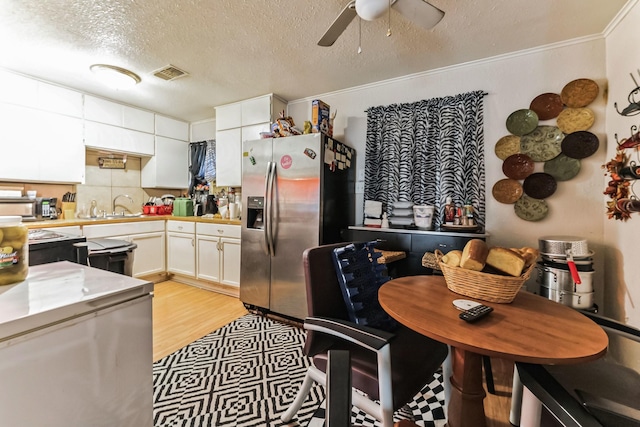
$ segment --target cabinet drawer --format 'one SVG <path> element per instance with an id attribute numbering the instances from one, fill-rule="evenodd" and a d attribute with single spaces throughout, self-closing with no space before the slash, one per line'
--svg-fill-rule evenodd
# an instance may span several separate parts
<path id="1" fill-rule="evenodd" d="M 241 238 L 241 227 L 237 225 L 220 224 L 206 223 L 196 223 L 196 233 L 199 235 L 204 235 L 225 237 L 234 238 Z"/>
<path id="2" fill-rule="evenodd" d="M 195 223 L 193 222 L 182 221 L 172 220 L 167 220 L 167 231 L 173 232 L 190 233 L 195 233 Z"/>
<path id="3" fill-rule="evenodd" d="M 432 252 L 437 249 L 444 253 L 446 253 L 451 250 L 462 250 L 466 243 L 472 238 L 466 237 L 440 236 L 433 235 L 412 235 L 412 252 L 417 252 L 421 253 L 428 252 Z"/>
<path id="4" fill-rule="evenodd" d="M 87 225 L 83 226 L 83 235 L 89 238 L 98 238 L 125 235 L 131 235 L 143 233 L 161 232 L 164 231 L 164 222 L 160 220 L 158 221 L 140 221 L 127 223 L 105 224 Z"/>

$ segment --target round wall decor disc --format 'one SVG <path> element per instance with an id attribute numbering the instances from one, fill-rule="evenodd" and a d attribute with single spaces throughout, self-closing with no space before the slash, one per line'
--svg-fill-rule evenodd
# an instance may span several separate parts
<path id="1" fill-rule="evenodd" d="M 528 155 L 522 154 L 513 154 L 504 160 L 502 168 L 504 174 L 509 178 L 519 180 L 523 179 L 533 173 L 534 167 L 534 162 Z"/>
<path id="2" fill-rule="evenodd" d="M 533 131 L 538 124 L 538 117 L 536 113 L 529 109 L 520 109 L 510 114 L 506 121 L 506 127 L 512 134 L 521 136 Z"/>
<path id="3" fill-rule="evenodd" d="M 595 100 L 599 92 L 599 88 L 596 82 L 590 79 L 585 79 L 583 78 L 574 80 L 565 85 L 561 92 L 561 97 L 563 102 L 567 107 L 576 108 L 585 107 Z"/>
<path id="4" fill-rule="evenodd" d="M 544 218 L 548 215 L 549 208 L 544 200 L 534 199 L 524 194 L 514 205 L 514 210 L 517 216 L 528 221 L 538 221 Z"/>
<path id="5" fill-rule="evenodd" d="M 557 190 L 557 182 L 550 174 L 544 173 L 533 173 L 526 178 L 523 183 L 523 189 L 526 195 L 535 199 L 545 199 L 551 196 Z"/>
<path id="6" fill-rule="evenodd" d="M 532 100 L 529 108 L 536 113 L 540 121 L 554 119 L 564 108 L 560 94 L 550 93 L 543 93 Z"/>
<path id="7" fill-rule="evenodd" d="M 599 141 L 596 135 L 590 132 L 584 131 L 579 131 L 568 134 L 561 143 L 562 153 L 569 157 L 576 159 L 582 159 L 590 156 L 598 150 L 599 146 Z"/>
<path id="8" fill-rule="evenodd" d="M 498 202 L 506 204 L 510 204 L 514 203 L 522 196 L 523 192 L 523 188 L 519 181 L 506 178 L 508 179 L 502 179 L 496 182 L 492 189 L 492 195 Z"/>
<path id="9" fill-rule="evenodd" d="M 566 181 L 571 179 L 579 173 L 581 165 L 580 160 L 569 157 L 562 153 L 553 159 L 546 161 L 544 165 L 544 172 L 554 177 L 558 181 Z"/>
<path id="10" fill-rule="evenodd" d="M 563 133 L 568 134 L 578 131 L 586 131 L 594 124 L 595 118 L 593 111 L 587 108 L 566 108 L 561 112 L 557 118 L 557 125 Z"/>
<path id="11" fill-rule="evenodd" d="M 504 160 L 508 157 L 513 154 L 517 154 L 521 152 L 521 137 L 514 135 L 507 135 L 499 139 L 495 146 L 495 152 L 498 158 Z"/>
<path id="12" fill-rule="evenodd" d="M 563 132 L 556 126 L 538 126 L 530 133 L 522 136 L 520 142 L 521 153 L 531 157 L 534 162 L 543 162 L 554 158 L 561 153 L 561 143 L 565 136 Z"/>

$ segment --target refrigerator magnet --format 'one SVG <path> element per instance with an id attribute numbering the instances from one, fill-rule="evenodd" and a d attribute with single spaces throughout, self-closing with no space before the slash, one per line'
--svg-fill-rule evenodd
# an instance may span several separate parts
<path id="1" fill-rule="evenodd" d="M 284 169 L 289 169 L 292 165 L 292 157 L 289 155 L 283 155 L 280 160 L 281 167 Z"/>
<path id="2" fill-rule="evenodd" d="M 309 158 L 314 159 L 316 158 L 316 154 L 315 151 L 309 148 L 305 148 L 304 153 L 304 154 L 308 156 Z"/>

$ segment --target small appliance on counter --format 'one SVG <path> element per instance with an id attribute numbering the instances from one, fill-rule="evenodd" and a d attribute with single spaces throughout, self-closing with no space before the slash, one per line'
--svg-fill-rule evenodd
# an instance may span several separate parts
<path id="1" fill-rule="evenodd" d="M 57 202 L 57 198 L 51 198 L 38 197 L 36 200 L 36 218 L 40 220 L 53 220 L 58 219 Z"/>
<path id="2" fill-rule="evenodd" d="M 26 197 L 0 197 L 0 216 L 20 216 L 23 221 L 37 221 L 37 201 Z"/>

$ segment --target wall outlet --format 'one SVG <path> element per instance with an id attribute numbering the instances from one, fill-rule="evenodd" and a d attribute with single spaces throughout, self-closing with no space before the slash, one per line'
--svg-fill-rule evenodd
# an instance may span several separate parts
<path id="1" fill-rule="evenodd" d="M 364 183 L 363 181 L 359 181 L 355 183 L 355 193 L 364 193 Z"/>

